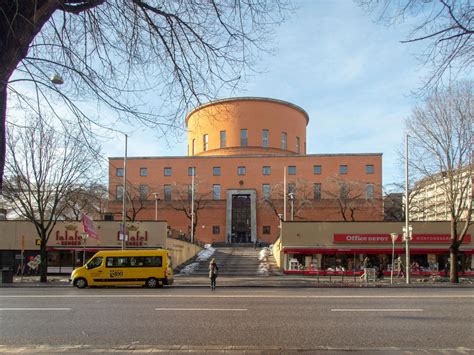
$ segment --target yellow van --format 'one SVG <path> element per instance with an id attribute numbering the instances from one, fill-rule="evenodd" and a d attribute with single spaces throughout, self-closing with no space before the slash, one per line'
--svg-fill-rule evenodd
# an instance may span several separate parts
<path id="1" fill-rule="evenodd" d="M 84 288 L 88 286 L 103 286 L 142 285 L 150 288 L 159 287 L 173 284 L 173 273 L 170 259 L 167 250 L 163 249 L 151 249 L 149 250 L 115 250 L 99 251 L 83 266 L 73 271 L 70 280 L 73 285 L 79 288 Z"/>

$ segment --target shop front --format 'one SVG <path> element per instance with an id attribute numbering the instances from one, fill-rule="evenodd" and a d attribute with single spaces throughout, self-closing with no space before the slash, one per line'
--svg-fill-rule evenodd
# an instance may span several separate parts
<path id="1" fill-rule="evenodd" d="M 98 232 L 98 239 L 83 237 L 83 228 L 81 222 L 58 222 L 50 235 L 47 245 L 47 252 L 48 274 L 68 274 L 75 268 L 80 266 L 98 251 L 106 249 L 122 249 L 122 243 L 120 231 L 120 223 L 112 221 L 95 221 Z M 0 233 L 2 237 L 0 241 L 0 267 L 12 268 L 15 274 L 22 275 L 37 275 L 39 271 L 39 265 L 42 261 L 40 257 L 40 241 L 32 224 L 25 221 L 0 221 Z M 127 240 L 124 245 L 126 249 L 166 248 L 166 232 L 167 226 L 166 222 L 135 222 L 127 224 Z"/>
<path id="2" fill-rule="evenodd" d="M 363 273 L 363 263 L 366 256 L 370 266 L 385 275 L 390 275 L 393 264 L 395 275 L 399 271 L 398 260 L 405 264 L 405 244 L 400 233 L 392 244 L 391 233 L 402 229 L 402 223 L 366 222 L 285 222 L 282 231 L 281 267 L 286 274 L 347 275 L 358 275 Z M 442 222 L 433 222 L 429 223 L 413 223 L 413 230 L 412 239 L 409 244 L 410 260 L 410 270 L 412 275 L 427 276 L 435 274 L 447 274 L 449 270 L 449 247 L 450 243 L 449 224 Z M 467 234 L 461 247 L 458 259 L 458 269 L 461 275 L 474 276 L 473 249 L 471 234 Z"/>

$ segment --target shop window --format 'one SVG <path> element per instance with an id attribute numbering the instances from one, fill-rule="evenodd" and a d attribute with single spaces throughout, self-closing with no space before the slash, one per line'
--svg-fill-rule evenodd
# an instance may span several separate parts
<path id="1" fill-rule="evenodd" d="M 172 176 L 172 168 L 170 167 L 165 167 L 164 170 L 164 176 Z"/>
<path id="2" fill-rule="evenodd" d="M 269 130 L 265 129 L 263 129 L 262 132 L 262 147 L 267 148 L 269 145 Z"/>
<path id="3" fill-rule="evenodd" d="M 213 176 L 220 176 L 221 174 L 221 168 L 219 167 L 213 167 Z"/>
<path id="4" fill-rule="evenodd" d="M 220 226 L 214 226 L 213 225 L 212 230 L 213 235 L 219 235 L 220 233 Z"/>
<path id="5" fill-rule="evenodd" d="M 172 189 L 171 185 L 164 185 L 164 200 L 166 201 L 170 201 L 172 197 Z"/>
<path id="6" fill-rule="evenodd" d="M 270 175 L 271 173 L 271 167 L 269 166 L 263 166 L 262 170 L 262 174 L 265 175 Z"/>
<path id="7" fill-rule="evenodd" d="M 222 131 L 220 131 L 220 148 L 226 148 L 226 131 L 224 130 Z"/>
<path id="8" fill-rule="evenodd" d="M 339 173 L 342 174 L 347 174 L 348 172 L 348 166 L 346 165 L 340 165 L 339 169 Z"/>
<path id="9" fill-rule="evenodd" d="M 373 174 L 374 172 L 374 165 L 367 165 L 365 166 L 366 174 Z"/>
<path id="10" fill-rule="evenodd" d="M 322 166 L 320 165 L 314 165 L 313 168 L 313 173 L 316 175 L 320 175 L 322 172 Z"/>
<path id="11" fill-rule="evenodd" d="M 148 174 L 148 169 L 146 168 L 140 168 L 140 176 L 147 176 Z"/>
<path id="12" fill-rule="evenodd" d="M 296 166 L 289 166 L 288 169 L 288 175 L 296 175 Z"/>
<path id="13" fill-rule="evenodd" d="M 123 177 L 124 175 L 124 169 L 122 168 L 117 168 L 116 171 L 116 176 L 119 177 Z"/>
<path id="14" fill-rule="evenodd" d="M 271 234 L 271 227 L 269 226 L 263 226 L 263 229 L 262 234 L 266 234 L 267 235 Z"/>
<path id="15" fill-rule="evenodd" d="M 239 176 L 246 175 L 246 167 L 244 166 L 239 166 L 237 169 L 237 173 Z"/>
<path id="16" fill-rule="evenodd" d="M 240 137 L 241 139 L 241 147 L 247 147 L 248 143 L 248 133 L 247 129 L 241 129 Z"/>

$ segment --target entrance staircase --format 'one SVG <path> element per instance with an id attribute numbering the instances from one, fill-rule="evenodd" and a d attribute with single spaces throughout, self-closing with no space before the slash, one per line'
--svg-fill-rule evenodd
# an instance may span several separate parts
<path id="1" fill-rule="evenodd" d="M 268 256 L 267 260 L 260 261 L 258 257 L 261 248 L 245 247 L 240 246 L 238 247 L 215 247 L 215 253 L 207 260 L 199 261 L 199 264 L 189 276 L 208 277 L 209 269 L 209 262 L 214 257 L 219 268 L 219 277 L 256 277 L 269 276 L 279 274 L 275 261 L 272 255 Z M 187 263 L 196 262 L 194 259 Z"/>

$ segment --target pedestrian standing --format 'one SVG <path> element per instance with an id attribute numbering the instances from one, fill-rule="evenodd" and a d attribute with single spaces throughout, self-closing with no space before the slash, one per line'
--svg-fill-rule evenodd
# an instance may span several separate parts
<path id="1" fill-rule="evenodd" d="M 402 259 L 400 255 L 397 259 L 398 269 L 398 277 L 405 277 L 404 265 Z"/>
<path id="2" fill-rule="evenodd" d="M 209 276 L 211 283 L 211 290 L 215 290 L 216 286 L 216 280 L 218 272 L 218 267 L 216 262 L 214 258 L 213 258 L 210 263 L 209 266 Z"/>

